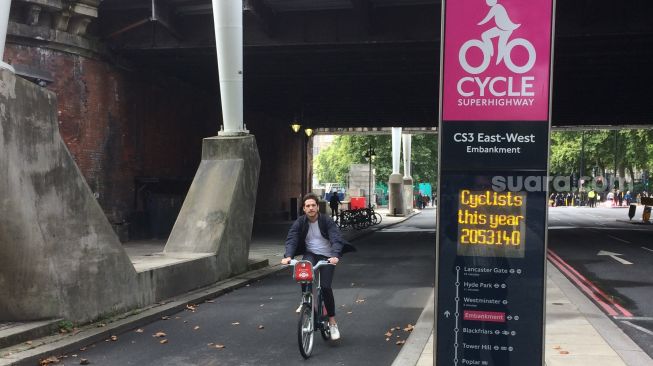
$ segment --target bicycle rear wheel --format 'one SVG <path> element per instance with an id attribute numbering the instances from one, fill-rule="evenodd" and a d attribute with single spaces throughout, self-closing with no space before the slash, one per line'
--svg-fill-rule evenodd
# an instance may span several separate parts
<path id="1" fill-rule="evenodd" d="M 313 312 L 309 304 L 304 304 L 301 309 L 300 316 L 298 324 L 298 342 L 300 353 L 304 359 L 308 359 L 312 352 L 314 340 L 314 335 Z"/>

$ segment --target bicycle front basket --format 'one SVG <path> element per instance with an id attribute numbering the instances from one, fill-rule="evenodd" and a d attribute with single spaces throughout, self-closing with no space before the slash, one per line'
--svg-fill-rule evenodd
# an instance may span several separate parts
<path id="1" fill-rule="evenodd" d="M 313 282 L 313 273 L 312 264 L 310 261 L 306 261 L 302 260 L 297 262 L 294 267 L 293 278 L 296 282 L 304 283 L 305 282 Z"/>

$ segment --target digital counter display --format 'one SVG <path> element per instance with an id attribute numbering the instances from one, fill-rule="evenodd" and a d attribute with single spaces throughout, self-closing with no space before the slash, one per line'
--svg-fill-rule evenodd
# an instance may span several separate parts
<path id="1" fill-rule="evenodd" d="M 490 190 L 476 191 L 465 189 L 460 189 L 458 197 L 458 203 L 457 222 L 458 226 L 457 247 L 457 255 L 465 256 L 524 258 L 525 251 L 526 209 L 526 195 L 521 192 L 498 192 Z"/>

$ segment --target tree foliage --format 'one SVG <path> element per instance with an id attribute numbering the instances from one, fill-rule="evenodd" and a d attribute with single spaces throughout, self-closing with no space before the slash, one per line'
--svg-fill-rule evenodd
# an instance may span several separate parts
<path id="1" fill-rule="evenodd" d="M 365 156 L 370 146 L 374 148 L 376 156 L 373 165 L 376 172 L 376 182 L 387 182 L 392 171 L 391 142 L 391 135 L 344 135 L 337 137 L 329 147 L 321 151 L 315 158 L 315 170 L 320 182 L 329 182 L 346 183 L 346 178 L 351 164 L 368 163 Z M 411 172 L 414 182 L 430 183 L 435 187 L 437 180 L 437 135 L 422 134 L 412 136 L 411 146 L 412 150 L 411 157 Z M 403 166 L 400 172 L 403 174 Z M 403 157 L 401 163 L 403 165 Z"/>
<path id="2" fill-rule="evenodd" d="M 552 175 L 570 175 L 574 173 L 581 173 L 581 155 L 584 163 L 584 172 L 582 172 L 585 176 L 604 175 L 608 172 L 612 174 L 616 170 L 620 177 L 626 177 L 633 181 L 636 171 L 650 171 L 653 167 L 653 130 L 594 130 L 592 131 L 575 131 L 553 132 L 551 136 L 550 171 Z"/>

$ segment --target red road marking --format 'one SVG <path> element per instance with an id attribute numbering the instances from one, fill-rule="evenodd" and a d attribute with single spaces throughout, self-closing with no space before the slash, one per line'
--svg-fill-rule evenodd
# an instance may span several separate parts
<path id="1" fill-rule="evenodd" d="M 617 303 L 589 280 L 570 265 L 549 248 L 548 251 L 548 259 L 560 270 L 585 293 L 595 301 L 611 316 L 619 315 L 615 310 L 616 308 L 624 317 L 631 317 L 634 315 Z M 600 295 L 603 299 L 596 295 Z"/>

